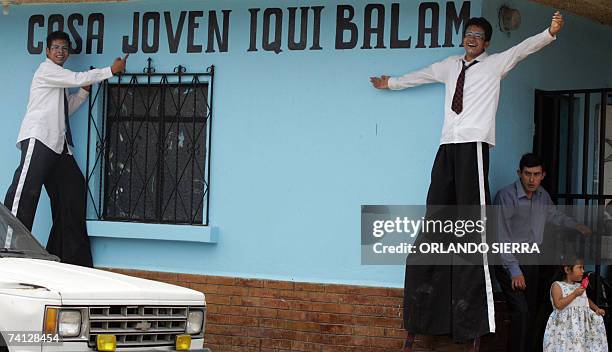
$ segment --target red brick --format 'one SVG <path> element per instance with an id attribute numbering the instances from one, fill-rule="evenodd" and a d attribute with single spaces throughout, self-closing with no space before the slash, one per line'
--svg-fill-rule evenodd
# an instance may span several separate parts
<path id="1" fill-rule="evenodd" d="M 229 317 L 231 317 L 227 315 L 217 314 L 207 314 L 206 319 L 207 324 L 215 324 L 228 325 L 230 321 Z"/>
<path id="2" fill-rule="evenodd" d="M 262 339 L 261 342 L 261 347 L 273 348 L 278 349 L 290 349 L 291 347 L 291 342 L 287 340 L 273 339 Z"/>
<path id="3" fill-rule="evenodd" d="M 317 292 L 313 292 L 311 293 L 310 294 L 310 300 L 314 302 L 339 303 L 339 295 L 337 294 L 329 293 Z"/>
<path id="4" fill-rule="evenodd" d="M 278 309 L 264 308 L 248 307 L 247 310 L 246 314 L 249 316 L 257 317 L 270 318 L 276 318 L 278 314 Z"/>
<path id="5" fill-rule="evenodd" d="M 385 331 L 384 336 L 389 337 L 399 338 L 404 339 L 406 336 L 406 331 L 403 329 L 396 329 L 386 328 Z M 376 336 L 381 336 L 379 335 L 378 335 Z"/>
<path id="6" fill-rule="evenodd" d="M 230 303 L 230 297 L 221 295 L 213 294 L 207 294 L 206 296 L 206 300 L 207 304 L 211 305 L 218 304 L 225 305 L 229 305 Z"/>
<path id="7" fill-rule="evenodd" d="M 396 297 L 403 298 L 404 296 L 404 294 L 403 289 L 397 288 L 386 288 L 387 292 L 387 296 L 392 297 Z"/>
<path id="8" fill-rule="evenodd" d="M 364 336 L 368 336 L 383 337 L 387 336 L 386 333 L 386 329 L 381 327 L 365 326 L 353 326 L 353 334 L 355 335 Z"/>
<path id="9" fill-rule="evenodd" d="M 315 332 L 319 332 L 321 328 L 321 325 L 317 323 L 312 322 L 298 321 L 286 321 L 286 325 L 287 329 L 301 331 Z"/>
<path id="10" fill-rule="evenodd" d="M 254 297 L 277 298 L 279 298 L 278 291 L 273 289 L 265 288 L 256 288 L 252 287 L 247 289 L 248 291 L 248 295 Z"/>
<path id="11" fill-rule="evenodd" d="M 229 316 L 229 324 L 234 325 L 242 326 L 255 327 L 259 325 L 258 320 L 257 318 L 242 316 Z"/>
<path id="12" fill-rule="evenodd" d="M 209 284 L 222 285 L 232 286 L 235 285 L 236 278 L 217 276 L 208 276 L 205 282 Z"/>
<path id="13" fill-rule="evenodd" d="M 322 334 L 323 333 L 333 334 L 352 335 L 353 331 L 352 327 L 348 325 L 326 324 L 321 324 L 320 326 Z"/>
<path id="14" fill-rule="evenodd" d="M 285 290 L 294 290 L 295 285 L 294 282 L 282 281 L 264 280 L 264 287 L 267 288 Z"/>
<path id="15" fill-rule="evenodd" d="M 398 350 L 402 348 L 403 344 L 403 339 L 401 338 L 387 338 L 373 337 L 369 337 L 368 339 L 369 345 L 374 346 Z"/>
<path id="16" fill-rule="evenodd" d="M 152 279 L 159 281 L 177 281 L 178 275 L 177 273 L 159 272 L 154 272 Z"/>
<path id="17" fill-rule="evenodd" d="M 244 296 L 248 295 L 248 288 L 237 286 L 218 285 L 217 287 L 217 291 L 216 292 L 223 295 L 234 296 Z"/>
<path id="18" fill-rule="evenodd" d="M 296 282 L 295 285 L 295 290 L 298 291 L 318 291 L 323 292 L 325 288 L 324 285 L 320 284 L 310 283 L 300 283 Z"/>
<path id="19" fill-rule="evenodd" d="M 281 299 L 266 298 L 263 298 L 259 299 L 260 304 L 262 307 L 273 308 L 285 309 L 289 309 L 290 305 L 290 304 L 287 300 Z"/>
<path id="20" fill-rule="evenodd" d="M 292 341 L 291 346 L 291 350 L 297 351 L 314 352 L 321 351 L 322 347 L 322 345 L 321 344 L 311 343 L 299 341 Z"/>
<path id="21" fill-rule="evenodd" d="M 231 336 L 247 336 L 247 328 L 240 327 L 236 326 L 226 325 L 218 325 L 212 324 L 206 326 L 206 334 L 213 334 Z"/>
<path id="22" fill-rule="evenodd" d="M 352 313 L 356 315 L 377 316 L 384 316 L 385 311 L 385 307 L 377 306 L 368 306 L 358 305 L 353 307 L 353 311 Z"/>
<path id="23" fill-rule="evenodd" d="M 177 279 L 179 282 L 198 283 L 206 283 L 206 276 L 202 275 L 194 274 L 184 274 L 180 273 L 177 275 Z"/>
<path id="24" fill-rule="evenodd" d="M 333 313 L 338 313 L 349 314 L 353 312 L 354 305 L 341 304 L 323 303 L 312 303 L 310 307 L 312 311 L 326 312 Z"/>
<path id="25" fill-rule="evenodd" d="M 387 288 L 373 287 L 359 286 L 337 285 L 329 284 L 325 286 L 325 292 L 336 293 L 348 294 L 355 295 L 383 296 L 387 296 L 388 292 Z"/>
<path id="26" fill-rule="evenodd" d="M 309 313 L 304 311 L 286 310 L 278 310 L 277 318 L 281 319 L 290 320 L 307 321 L 308 314 Z"/>
<path id="27" fill-rule="evenodd" d="M 236 281 L 235 285 L 239 286 L 254 287 L 263 287 L 264 285 L 264 281 L 260 279 L 237 278 Z"/>
<path id="28" fill-rule="evenodd" d="M 245 315 L 249 312 L 247 307 L 234 306 L 228 305 L 218 305 L 220 306 L 216 306 L 217 310 L 216 312 L 219 314 L 228 315 Z"/>
<path id="29" fill-rule="evenodd" d="M 199 283 L 188 283 L 188 287 L 195 290 L 205 293 L 205 295 L 211 293 L 217 293 L 218 291 L 218 287 L 220 286 L 207 284 Z"/>
<path id="30" fill-rule="evenodd" d="M 277 319 L 261 318 L 259 321 L 259 325 L 262 327 L 280 329 L 284 329 L 286 328 L 287 320 Z"/>

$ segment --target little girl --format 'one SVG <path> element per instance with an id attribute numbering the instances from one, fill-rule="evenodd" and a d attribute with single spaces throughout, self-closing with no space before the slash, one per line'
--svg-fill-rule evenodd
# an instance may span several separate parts
<path id="1" fill-rule="evenodd" d="M 551 286 L 550 295 L 554 310 L 548 320 L 544 336 L 543 348 L 544 352 L 608 352 L 608 348 L 603 317 L 605 311 L 594 304 L 587 296 L 585 290 L 580 283 L 583 277 L 584 267 L 581 260 L 577 260 L 574 265 L 563 266 L 564 281 L 555 281 Z"/>

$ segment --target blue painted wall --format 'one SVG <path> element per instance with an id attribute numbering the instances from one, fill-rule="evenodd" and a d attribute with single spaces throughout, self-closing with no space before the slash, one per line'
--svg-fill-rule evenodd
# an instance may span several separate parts
<path id="1" fill-rule="evenodd" d="M 368 76 L 384 74 L 396 75 L 417 69 L 453 54 L 462 53 L 462 48 L 416 48 L 418 2 L 402 2 L 401 36 L 412 36 L 412 49 L 361 49 L 365 1 L 347 1 L 355 7 L 360 39 L 356 50 L 334 50 L 336 3 L 325 1 L 211 1 L 148 1 L 91 5 L 13 6 L 9 15 L 0 17 L 0 30 L 5 34 L 0 50 L 6 60 L 2 70 L 5 83 L 0 88 L 4 109 L 4 127 L 0 132 L 0 160 L 5 167 L 0 176 L 1 191 L 7 189 L 20 156 L 13 144 L 26 106 L 30 79 L 42 57 L 26 53 L 27 19 L 33 14 L 104 12 L 106 26 L 104 54 L 74 55 L 67 66 L 75 70 L 108 65 L 121 51 L 121 36 L 130 34 L 133 11 L 232 10 L 229 53 L 186 54 L 184 40 L 178 54 L 169 54 L 164 40 L 154 62 L 157 71 L 168 71 L 180 63 L 194 72 L 212 64 L 216 66 L 210 209 L 210 224 L 219 228 L 219 243 L 211 244 L 93 237 L 94 261 L 99 266 L 320 282 L 349 283 L 398 287 L 404 283 L 402 266 L 360 266 L 360 204 L 424 204 L 431 165 L 438 146 L 443 110 L 443 87 L 435 84 L 398 92 L 378 91 L 370 87 Z M 612 54 L 612 47 L 601 38 L 610 38 L 611 29 L 568 14 L 568 27 L 556 43 L 518 66 L 503 83 L 498 122 L 498 145 L 492 154 L 491 175 L 492 191 L 513 180 L 516 161 L 521 153 L 531 149 L 534 88 L 612 86 L 612 77 L 605 63 Z M 320 51 L 286 51 L 286 35 L 282 53 L 248 52 L 249 8 L 304 6 L 323 6 Z M 515 2 L 523 14 L 523 26 L 508 39 L 496 30 L 490 52 L 500 51 L 547 26 L 553 10 L 523 1 Z M 86 119 L 84 108 L 72 119 L 79 163 L 84 166 Z M 42 198 L 33 232 L 45 243 L 50 223 L 48 199 Z M 483 15 L 494 21 L 500 1 L 471 1 L 471 16 Z M 140 71 L 150 55 L 139 53 L 129 56 L 128 71 Z M 388 47 L 390 16 L 387 12 L 385 42 Z M 566 67 L 580 63 L 589 64 L 570 71 Z M 201 31 L 198 38 L 203 42 L 207 31 Z M 389 13 L 391 1 L 383 1 L 387 8 Z M 445 2 L 440 1 L 443 14 Z"/>

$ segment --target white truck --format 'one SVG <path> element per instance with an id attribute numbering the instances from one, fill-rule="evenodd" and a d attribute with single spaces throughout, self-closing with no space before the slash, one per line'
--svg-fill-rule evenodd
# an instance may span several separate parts
<path id="1" fill-rule="evenodd" d="M 210 351 L 203 348 L 206 310 L 205 296 L 201 292 L 164 283 L 132 277 L 106 271 L 60 263 L 56 256 L 49 254 L 35 238 L 4 206 L 0 204 L 0 352 L 99 351 Z"/>

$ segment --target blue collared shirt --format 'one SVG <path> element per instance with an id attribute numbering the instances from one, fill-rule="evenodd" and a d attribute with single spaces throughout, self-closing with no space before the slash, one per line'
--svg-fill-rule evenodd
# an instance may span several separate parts
<path id="1" fill-rule="evenodd" d="M 514 243 L 531 243 L 542 244 L 545 225 L 549 223 L 574 229 L 578 224 L 576 220 L 557 209 L 546 190 L 540 187 L 533 193 L 531 199 L 528 198 L 520 181 L 520 180 L 501 189 L 495 197 L 494 204 L 498 206 L 498 218 L 497 231 L 499 242 Z M 502 254 L 501 259 L 509 273 L 514 277 L 522 274 L 518 260 L 513 254 Z"/>

